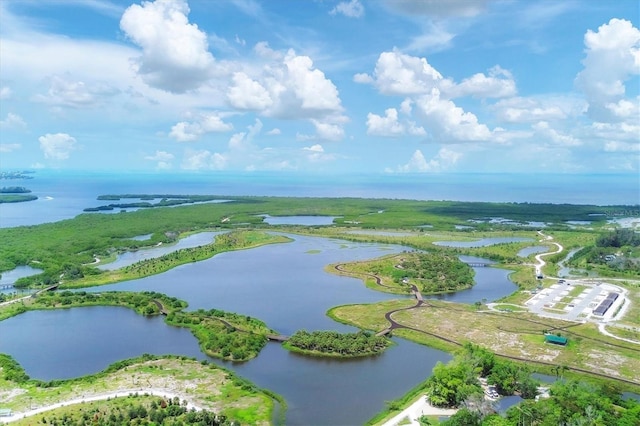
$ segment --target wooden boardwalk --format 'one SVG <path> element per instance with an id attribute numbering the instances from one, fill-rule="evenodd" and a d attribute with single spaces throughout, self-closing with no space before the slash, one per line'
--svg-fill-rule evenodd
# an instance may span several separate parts
<path id="1" fill-rule="evenodd" d="M 288 340 L 289 338 L 288 336 L 280 335 L 275 335 L 271 334 L 266 336 L 268 340 L 273 341 L 280 342 L 284 342 Z"/>

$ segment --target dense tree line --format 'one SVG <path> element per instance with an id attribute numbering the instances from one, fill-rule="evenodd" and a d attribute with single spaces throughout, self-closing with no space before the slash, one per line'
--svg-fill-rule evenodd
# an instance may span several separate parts
<path id="1" fill-rule="evenodd" d="M 369 332 L 361 331 L 354 333 L 341 333 L 333 331 L 318 331 L 308 332 L 304 330 L 300 330 L 293 334 L 286 343 L 285 347 L 298 349 L 307 352 L 348 357 L 354 357 L 378 354 L 385 350 L 390 344 L 390 340 L 382 336 L 377 336 Z"/>
<path id="2" fill-rule="evenodd" d="M 539 383 L 532 378 L 530 370 L 526 366 L 497 358 L 490 351 L 472 344 L 465 344 L 463 351 L 447 364 L 438 363 L 433 370 L 433 374 L 426 382 L 426 389 L 431 403 L 437 406 L 458 407 L 458 412 L 448 420 L 440 424 L 451 426 L 510 426 L 523 425 L 555 426 L 559 425 L 638 426 L 640 415 L 640 403 L 634 400 L 622 400 L 619 390 L 608 386 L 574 381 L 566 381 L 561 378 L 550 386 L 550 397 L 535 400 Z M 500 395 L 510 395 L 517 394 L 524 398 L 523 402 L 508 409 L 505 416 L 497 414 L 493 405 L 483 397 L 483 393 L 478 377 L 485 377 L 489 385 L 494 385 Z M 422 418 L 423 424 L 429 424 L 428 419 Z"/>
<path id="3" fill-rule="evenodd" d="M 31 193 L 31 190 L 27 189 L 26 187 L 18 186 L 12 186 L 8 187 L 4 187 L 0 188 L 0 194 L 11 193 L 15 194 L 20 193 Z"/>
<path id="4" fill-rule="evenodd" d="M 138 395 L 131 395 L 125 405 L 112 405 L 107 408 L 98 408 L 59 415 L 43 416 L 39 423 L 54 426 L 84 426 L 89 424 L 99 426 L 145 425 L 168 425 L 223 426 L 239 425 L 239 423 L 228 418 L 224 415 L 206 410 L 197 411 L 192 409 L 188 410 L 184 404 L 177 398 L 154 398 L 149 402 L 139 400 Z"/>
<path id="5" fill-rule="evenodd" d="M 632 229 L 617 229 L 602 235 L 596 240 L 596 247 L 614 247 L 618 248 L 626 246 L 635 247 L 640 246 L 640 234 Z"/>
<path id="6" fill-rule="evenodd" d="M 136 292 L 120 292 L 112 291 L 108 292 L 94 293 L 83 291 L 74 292 L 66 290 L 67 291 L 49 292 L 45 292 L 38 295 L 29 308 L 34 309 L 51 308 L 92 305 L 123 306 L 131 308 L 144 315 L 157 315 L 161 313 L 161 307 L 167 311 L 183 309 L 187 306 L 186 302 L 180 300 L 174 297 L 167 296 L 161 293 L 150 291 Z"/>
<path id="7" fill-rule="evenodd" d="M 198 340 L 204 352 L 212 356 L 235 361 L 244 361 L 255 357 L 268 342 L 266 335 L 270 330 L 259 320 L 248 317 L 216 310 L 207 311 L 199 310 L 194 312 L 173 312 L 168 315 L 167 322 L 172 325 L 185 327 L 189 328 Z"/>
<path id="8" fill-rule="evenodd" d="M 488 385 L 494 385 L 500 395 L 511 395 L 517 393 L 524 398 L 534 398 L 537 394 L 538 381 L 532 379 L 530 370 L 524 365 L 504 360 L 497 359 L 493 353 L 481 347 L 468 343 L 466 343 L 463 351 L 447 364 L 439 363 L 433 368 L 433 374 L 427 381 L 427 392 L 432 405 L 443 407 L 459 407 L 469 398 L 474 395 L 483 393 L 478 377 L 486 377 Z"/>
<path id="9" fill-rule="evenodd" d="M 605 387 L 581 382 L 560 380 L 550 386 L 550 397 L 537 400 L 526 400 L 508 409 L 503 416 L 494 412 L 484 412 L 473 405 L 465 406 L 449 419 L 439 424 L 445 426 L 518 426 L 522 425 L 551 426 L 565 425 L 570 426 L 638 426 L 640 422 L 640 403 L 633 399 L 624 400 L 619 393 Z M 429 424 L 426 418 L 423 424 Z"/>
<path id="10" fill-rule="evenodd" d="M 12 381 L 18 383 L 24 383 L 30 379 L 21 365 L 16 362 L 11 356 L 4 354 L 0 353 L 0 372 L 3 378 L 8 381 Z"/>
<path id="11" fill-rule="evenodd" d="M 398 282 L 406 278 L 419 282 L 421 291 L 427 293 L 455 291 L 473 286 L 474 270 L 465 263 L 459 260 L 457 256 L 452 254 L 439 251 L 431 251 L 426 253 L 419 252 L 409 253 L 401 259 L 393 272 L 394 281 Z"/>
<path id="12" fill-rule="evenodd" d="M 637 248 L 631 248 L 629 245 L 619 249 L 612 247 L 584 247 L 574 254 L 568 263 L 570 266 L 590 270 L 594 269 L 606 275 L 607 272 L 613 270 L 624 273 L 627 275 L 640 275 L 640 253 Z"/>

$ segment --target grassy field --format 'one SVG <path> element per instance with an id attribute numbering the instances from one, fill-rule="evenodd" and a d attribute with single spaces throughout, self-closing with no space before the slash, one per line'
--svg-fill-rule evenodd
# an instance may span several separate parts
<path id="1" fill-rule="evenodd" d="M 43 386 L 33 381 L 20 384 L 0 378 L 0 399 L 3 408 L 8 408 L 17 413 L 75 399 L 103 395 L 124 389 L 143 396 L 146 389 L 156 389 L 179 395 L 181 400 L 186 399 L 195 405 L 217 413 L 221 413 L 244 424 L 268 425 L 272 423 L 274 400 L 271 396 L 253 385 L 229 372 L 211 364 L 204 364 L 193 360 L 176 357 L 166 357 L 160 358 L 148 356 L 115 364 L 104 372 L 75 379 L 59 381 Z M 44 419 L 54 416 L 62 417 L 65 413 L 91 411 L 97 408 L 108 413 L 111 406 L 123 403 L 128 398 L 119 398 L 106 401 L 88 402 L 67 406 L 16 422 L 15 425 L 42 424 Z"/>
<path id="2" fill-rule="evenodd" d="M 577 369 L 640 383 L 640 347 L 601 335 L 594 324 L 579 324 L 558 320 L 542 318 L 527 313 L 517 312 L 513 313 L 477 310 L 472 306 L 429 300 L 428 305 L 416 309 L 397 312 L 391 318 L 409 329 L 394 330 L 394 335 L 450 351 L 467 341 L 488 348 L 500 355 L 536 362 L 542 366 L 564 365 Z M 371 305 L 349 305 L 331 309 L 330 316 L 340 321 L 360 327 L 376 331 L 386 328 L 388 324 L 384 317 L 385 313 L 392 310 L 412 306 L 415 302 L 411 300 L 398 300 L 378 303 Z M 544 332 L 558 332 L 570 340 L 566 347 L 544 343 Z"/>

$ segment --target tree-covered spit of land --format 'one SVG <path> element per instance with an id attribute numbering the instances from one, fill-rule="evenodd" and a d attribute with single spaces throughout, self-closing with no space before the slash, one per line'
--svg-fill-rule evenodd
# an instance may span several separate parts
<path id="1" fill-rule="evenodd" d="M 110 211 L 116 209 L 167 207 L 171 207 L 175 206 L 216 201 L 217 202 L 224 202 L 228 200 L 218 196 L 198 195 L 184 195 L 154 194 L 150 195 L 146 194 L 141 195 L 127 194 L 125 195 L 103 195 L 98 197 L 98 200 L 112 200 L 119 201 L 122 199 L 138 199 L 142 201 L 116 203 L 112 203 L 95 207 L 85 208 L 84 212 L 91 212 Z M 151 202 L 157 199 L 160 200 L 156 202 Z"/>
<path id="2" fill-rule="evenodd" d="M 208 355 L 232 361 L 245 361 L 258 355 L 268 340 L 267 335 L 276 333 L 270 329 L 261 321 L 251 317 L 226 312 L 214 309 L 208 311 L 200 310 L 192 312 L 173 311 L 167 317 L 167 324 L 189 328 L 198 340 L 203 351 Z"/>
<path id="3" fill-rule="evenodd" d="M 26 187 L 20 186 L 6 186 L 0 188 L 0 203 L 13 203 L 31 201 L 36 200 L 38 197 L 34 195 L 24 195 L 33 192 Z"/>
<path id="4" fill-rule="evenodd" d="M 341 333 L 334 331 L 317 331 L 309 332 L 305 330 L 299 330 L 290 337 L 290 339 L 282 345 L 287 349 L 304 354 L 316 356 L 351 357 L 359 357 L 379 354 L 392 344 L 391 340 L 383 336 L 377 336 L 372 333 L 363 330 L 353 333 Z"/>
<path id="5" fill-rule="evenodd" d="M 443 250 L 434 249 L 427 252 L 406 252 L 367 261 L 352 262 L 336 265 L 329 271 L 336 271 L 343 274 L 350 274 L 364 278 L 367 285 L 382 291 L 397 293 L 409 293 L 413 284 L 422 292 L 428 294 L 457 291 L 471 287 L 473 284 L 474 270 L 465 263 L 459 260 L 458 256 Z"/>
<path id="6" fill-rule="evenodd" d="M 56 292 L 50 291 L 41 292 L 32 297 L 0 307 L 0 320 L 32 310 L 71 308 L 79 308 L 89 306 L 120 306 L 134 309 L 137 313 L 147 316 L 165 314 L 167 324 L 190 329 L 198 341 L 204 353 L 213 357 L 236 361 L 244 361 L 254 358 L 267 343 L 267 336 L 277 334 L 261 321 L 252 317 L 223 311 L 218 309 L 190 311 L 184 311 L 188 303 L 156 292 L 119 292 L 113 291 L 97 293 L 65 290 Z"/>
<path id="7" fill-rule="evenodd" d="M 32 192 L 28 188 L 20 186 L 12 186 L 8 187 L 4 187 L 0 188 L 0 194 L 5 194 L 9 193 L 14 194 L 24 193 L 28 193 Z"/>
<path id="8" fill-rule="evenodd" d="M 27 195 L 20 193 L 0 193 L 0 203 L 15 203 L 33 201 L 38 199 L 38 197 L 34 195 Z"/>

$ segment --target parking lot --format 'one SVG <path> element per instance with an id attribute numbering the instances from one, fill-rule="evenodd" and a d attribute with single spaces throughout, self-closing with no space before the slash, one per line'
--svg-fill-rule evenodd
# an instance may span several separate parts
<path id="1" fill-rule="evenodd" d="M 530 298 L 525 304 L 530 311 L 539 315 L 556 317 L 568 320 L 580 321 L 591 317 L 598 319 L 609 317 L 613 314 L 623 299 L 622 296 L 614 303 L 604 316 L 595 316 L 591 313 L 607 296 L 611 292 L 619 292 L 619 288 L 608 284 L 594 283 L 589 283 L 577 281 L 568 281 L 564 282 L 559 282 L 541 290 Z"/>

